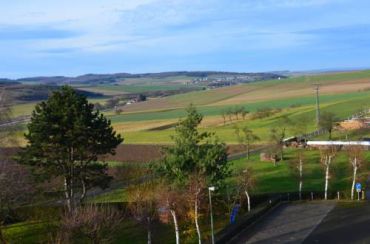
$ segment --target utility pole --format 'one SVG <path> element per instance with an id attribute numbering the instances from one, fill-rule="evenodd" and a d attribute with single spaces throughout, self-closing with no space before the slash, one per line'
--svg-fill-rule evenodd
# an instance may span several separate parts
<path id="1" fill-rule="evenodd" d="M 320 84 L 314 84 L 314 89 L 316 92 L 316 121 L 317 127 L 319 130 L 320 116 L 320 109 L 319 94 Z"/>

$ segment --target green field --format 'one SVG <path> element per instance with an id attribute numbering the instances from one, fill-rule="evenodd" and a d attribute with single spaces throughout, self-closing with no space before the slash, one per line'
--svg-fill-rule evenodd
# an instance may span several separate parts
<path id="1" fill-rule="evenodd" d="M 161 98 L 151 99 L 146 102 L 138 103 L 123 107 L 123 113 L 118 115 L 111 111 L 104 112 L 111 120 L 115 129 L 125 137 L 125 143 L 170 143 L 170 136 L 174 132 L 173 128 L 161 129 L 155 129 L 159 126 L 171 125 L 185 115 L 185 107 L 191 103 L 195 104 L 197 108 L 205 117 L 200 129 L 215 132 L 220 139 L 228 143 L 237 143 L 233 131 L 234 124 L 247 125 L 265 142 L 268 138 L 269 130 L 273 127 L 279 126 L 279 118 L 284 115 L 295 121 L 305 121 L 309 130 L 315 129 L 315 99 L 312 84 L 321 83 L 321 91 L 320 102 L 322 111 L 331 111 L 340 119 L 346 118 L 364 108 L 370 108 L 370 70 L 316 75 L 312 76 L 293 77 L 287 79 L 266 81 L 202 91 L 198 91 Z M 163 79 L 133 79 L 120 82 L 118 86 L 97 86 L 90 88 L 98 91 L 104 88 L 116 92 L 122 92 L 125 87 L 166 90 L 173 86 L 176 87 L 183 86 L 183 81 L 190 78 L 186 77 L 174 77 Z M 282 109 L 279 113 L 267 118 L 251 120 L 251 114 L 244 120 L 234 120 L 224 125 L 221 113 L 225 110 L 237 106 L 242 106 L 252 114 L 260 108 L 269 108 Z M 13 110 L 14 116 L 30 115 L 35 103 L 15 105 Z M 103 102 L 108 98 L 91 100 L 91 102 Z M 288 127 L 288 134 L 290 135 L 294 132 Z"/>
<path id="2" fill-rule="evenodd" d="M 279 127 L 279 119 L 282 115 L 286 115 L 292 120 L 297 121 L 302 120 L 307 123 L 307 128 L 310 132 L 315 129 L 315 101 L 311 98 L 308 97 L 300 99 L 290 99 L 250 104 L 245 107 L 251 111 L 256 111 L 256 109 L 266 107 L 270 104 L 270 107 L 283 108 L 281 112 L 268 118 L 258 119 L 254 120 L 250 119 L 234 121 L 230 124 L 223 125 L 222 122 L 211 127 L 205 126 L 200 130 L 205 130 L 215 132 L 220 138 L 228 143 L 236 143 L 236 139 L 233 130 L 234 124 L 245 125 L 254 130 L 257 135 L 265 142 L 268 138 L 269 130 L 273 127 Z M 366 107 L 370 107 L 370 91 L 321 97 L 321 107 L 322 111 L 329 111 L 334 113 L 339 118 L 344 119 L 357 112 L 362 108 Z M 182 108 L 174 110 L 158 112 L 138 113 L 120 115 L 111 117 L 114 124 L 126 123 L 129 122 L 134 123 L 139 121 L 152 120 L 157 120 L 174 119 L 185 116 L 185 112 Z M 153 143 L 157 142 L 166 143 L 170 142 L 170 136 L 175 131 L 172 129 L 156 131 L 143 130 L 139 131 L 121 131 L 125 137 L 127 143 Z M 207 117 L 217 119 L 221 119 L 221 112 L 226 107 L 199 107 L 200 112 Z M 294 128 L 287 128 L 290 135 L 295 132 L 289 130 Z M 295 107 L 289 107 L 294 103 Z"/>
<path id="3" fill-rule="evenodd" d="M 232 170 L 232 174 L 235 175 L 241 170 L 248 168 L 253 169 L 253 175 L 256 181 L 256 185 L 252 192 L 254 194 L 263 194 L 283 192 L 298 192 L 298 180 L 292 168 L 291 163 L 296 157 L 298 149 L 286 149 L 283 161 L 278 162 L 276 166 L 271 162 L 260 161 L 259 154 L 253 154 L 248 161 L 246 158 L 230 161 L 230 166 Z M 349 197 L 352 180 L 352 170 L 346 151 L 340 151 L 337 154 L 331 166 L 329 191 L 340 192 L 342 196 Z M 320 192 L 324 192 L 324 170 L 320 162 L 320 154 L 318 150 L 304 150 L 304 157 L 303 180 L 303 191 L 310 192 L 308 191 Z M 123 187 L 90 199 L 95 203 L 104 202 L 123 202 L 127 201 L 127 192 Z M 358 180 L 366 186 L 366 182 L 370 165 L 365 162 L 370 162 L 370 152 L 366 152 L 363 165 L 358 174 Z M 234 176 L 231 176 L 227 181 L 233 181 Z M 115 163 L 115 166 L 119 166 L 120 163 Z"/>

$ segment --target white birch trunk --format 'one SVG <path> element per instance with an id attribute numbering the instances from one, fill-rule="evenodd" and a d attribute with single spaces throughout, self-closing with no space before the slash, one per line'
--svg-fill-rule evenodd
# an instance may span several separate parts
<path id="1" fill-rule="evenodd" d="M 325 200 L 327 200 L 328 183 L 329 181 L 329 169 L 331 160 L 331 156 L 327 156 L 326 161 L 326 165 L 325 163 L 326 168 L 325 177 Z"/>
<path id="2" fill-rule="evenodd" d="M 69 188 L 67 181 L 67 179 L 65 176 L 64 179 L 64 188 L 65 192 L 66 204 L 69 212 L 73 211 L 72 210 L 71 205 L 70 193 Z"/>
<path id="3" fill-rule="evenodd" d="M 251 210 L 250 197 L 248 192 L 246 189 L 245 193 L 247 198 L 248 210 L 249 213 Z"/>
<path id="4" fill-rule="evenodd" d="M 179 228 L 177 220 L 176 212 L 174 210 L 170 210 L 170 212 L 173 218 L 175 228 L 176 240 L 176 244 L 180 244 Z"/>
<path id="5" fill-rule="evenodd" d="M 86 196 L 86 185 L 84 180 L 81 180 L 82 192 L 80 198 L 80 202 L 81 204 L 84 200 Z"/>
<path id="6" fill-rule="evenodd" d="M 299 190 L 299 198 L 301 201 L 302 197 L 302 193 L 303 179 L 302 180 L 303 176 L 303 163 L 301 159 L 300 158 L 299 171 L 300 175 Z"/>
<path id="7" fill-rule="evenodd" d="M 149 229 L 147 234 L 148 242 L 146 243 L 151 244 L 152 243 L 151 238 L 151 232 Z"/>
<path id="8" fill-rule="evenodd" d="M 357 171 L 358 167 L 357 166 L 357 157 L 356 159 L 355 157 L 354 162 L 352 162 L 353 168 L 353 179 L 351 191 L 351 200 L 354 200 L 354 195 L 356 180 L 357 175 Z"/>
<path id="9" fill-rule="evenodd" d="M 195 202 L 194 211 L 194 215 L 196 228 L 198 236 L 198 243 L 201 244 L 202 242 L 200 228 L 198 221 L 198 194 L 196 194 Z"/>

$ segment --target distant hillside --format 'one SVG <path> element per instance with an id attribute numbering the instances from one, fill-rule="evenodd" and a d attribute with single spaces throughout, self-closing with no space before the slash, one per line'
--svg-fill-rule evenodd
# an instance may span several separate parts
<path id="1" fill-rule="evenodd" d="M 60 86 L 39 84 L 35 85 L 31 84 L 23 84 L 15 82 L 4 82 L 0 81 L 0 90 L 3 86 L 5 88 L 9 97 L 13 103 L 22 103 L 27 102 L 38 101 L 47 99 L 50 94 L 54 91 L 60 89 Z M 105 97 L 101 93 L 85 91 L 76 89 L 77 92 L 86 96 L 90 98 L 100 98 Z"/>
<path id="2" fill-rule="evenodd" d="M 192 103 L 197 106 L 229 106 L 275 100 L 297 98 L 299 104 L 299 99 L 305 98 L 314 100 L 314 91 L 312 85 L 317 83 L 321 84 L 320 94 L 323 95 L 343 94 L 356 92 L 361 93 L 367 93 L 370 89 L 370 70 L 365 70 L 361 71 L 351 72 L 325 73 L 318 75 L 309 75 L 297 77 L 292 77 L 281 80 L 278 79 L 237 85 L 224 87 L 216 89 L 211 89 L 172 96 L 156 99 L 149 100 L 145 102 L 135 104 L 128 106 L 122 107 L 123 112 L 142 112 L 165 110 L 177 108 L 183 108 Z M 274 103 L 266 103 L 266 106 L 274 106 Z"/>
<path id="3" fill-rule="evenodd" d="M 170 77 L 181 76 L 189 77 L 194 79 L 198 78 L 213 77 L 246 77 L 246 80 L 253 81 L 260 80 L 275 79 L 279 77 L 285 78 L 281 74 L 267 73 L 249 73 L 227 72 L 205 71 L 187 72 L 189 71 L 178 71 L 176 72 L 146 73 L 140 74 L 119 73 L 113 74 L 87 74 L 75 77 L 56 76 L 46 77 L 34 77 L 22 78 L 14 80 L 6 79 L 0 79 L 0 82 L 14 82 L 27 83 L 50 84 L 58 84 L 58 85 L 67 83 L 76 84 L 96 85 L 99 84 L 109 84 L 121 82 L 127 79 L 137 79 L 141 78 L 160 79 L 165 79 Z"/>

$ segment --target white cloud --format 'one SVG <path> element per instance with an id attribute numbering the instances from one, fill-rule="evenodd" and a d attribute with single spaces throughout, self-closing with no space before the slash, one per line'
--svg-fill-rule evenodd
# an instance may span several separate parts
<path id="1" fill-rule="evenodd" d="M 322 34 L 307 31 L 313 29 L 333 28 L 345 25 L 370 24 L 370 19 L 365 6 L 369 6 L 365 0 L 359 0 L 355 5 L 349 0 L 103 0 L 34 0 L 30 1 L 13 0 L 2 3 L 0 11 L 0 35 L 1 37 L 1 25 L 16 29 L 17 39 L 11 40 L 11 36 L 1 39 L 0 53 L 2 57 L 22 55 L 31 57 L 35 56 L 44 58 L 67 57 L 76 55 L 96 57 L 100 55 L 142 57 L 153 55 L 161 56 L 172 55 L 187 57 L 223 53 L 257 53 L 262 51 L 271 52 L 275 50 L 297 50 L 315 44 Z M 37 30 L 42 34 L 42 29 L 59 31 L 63 33 L 73 33 L 73 35 L 63 35 L 59 38 L 45 38 L 41 35 L 36 38 L 22 38 L 24 30 Z M 30 36 L 33 32 L 28 32 L 26 36 Z M 40 35 L 35 31 L 34 35 Z"/>

